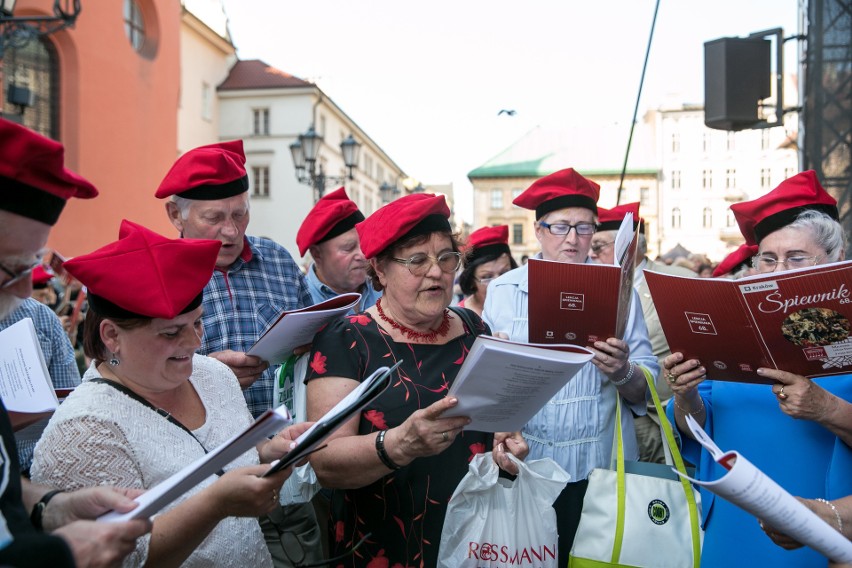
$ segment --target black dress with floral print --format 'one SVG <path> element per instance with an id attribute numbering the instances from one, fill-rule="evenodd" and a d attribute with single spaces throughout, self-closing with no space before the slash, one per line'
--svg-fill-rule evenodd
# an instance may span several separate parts
<path id="1" fill-rule="evenodd" d="M 421 458 L 369 485 L 358 489 L 332 491 L 329 531 L 332 556 L 348 552 L 367 532 L 372 534 L 356 552 L 335 566 L 360 566 L 372 568 L 432 567 L 436 565 L 443 523 L 449 499 L 468 469 L 468 465 L 475 454 L 492 450 L 493 434 L 464 430 L 448 448 L 439 455 Z M 306 382 L 328 376 L 350 378 L 361 381 L 378 368 L 403 361 L 390 387 L 361 413 L 358 434 L 367 434 L 398 426 L 416 410 L 427 407 L 445 396 L 475 339 L 470 330 L 442 345 L 397 343 L 366 312 L 342 318 L 328 326 L 315 337 Z M 485 323 L 474 313 L 467 310 L 479 334 L 490 333 Z"/>

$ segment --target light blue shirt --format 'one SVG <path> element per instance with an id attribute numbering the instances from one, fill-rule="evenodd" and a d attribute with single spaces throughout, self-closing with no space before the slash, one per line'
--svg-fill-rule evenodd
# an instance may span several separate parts
<path id="1" fill-rule="evenodd" d="M 321 282 L 316 274 L 315 263 L 312 263 L 309 268 L 305 277 L 308 287 L 310 293 L 314 304 L 333 298 L 340 295 L 325 284 Z M 364 286 L 358 291 L 362 296 L 360 301 L 347 315 L 364 311 L 373 306 L 380 297 L 382 293 L 374 289 L 369 278 L 365 282 Z"/>
<path id="2" fill-rule="evenodd" d="M 572 483 L 586 478 L 595 467 L 610 467 L 614 432 L 617 389 L 590 361 L 525 425 L 523 434 L 530 447 L 529 459 L 552 458 L 571 475 Z M 493 331 L 506 333 L 512 341 L 528 342 L 528 266 L 524 265 L 499 277 L 489 285 L 482 317 Z M 657 359 L 652 352 L 638 297 L 634 290 L 624 340 L 630 348 L 630 360 L 650 370 L 653 376 L 657 376 L 659 368 Z M 645 403 L 633 404 L 626 401 L 621 420 L 624 441 L 625 459 L 638 460 L 638 450 L 632 416 L 628 408 L 640 415 L 645 414 Z"/>

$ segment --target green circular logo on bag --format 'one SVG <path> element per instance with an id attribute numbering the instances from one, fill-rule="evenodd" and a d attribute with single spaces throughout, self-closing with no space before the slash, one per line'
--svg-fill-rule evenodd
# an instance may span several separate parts
<path id="1" fill-rule="evenodd" d="M 668 506 L 662 501 L 658 499 L 654 499 L 649 503 L 648 510 L 648 515 L 651 521 L 657 525 L 663 525 L 670 519 L 670 511 Z"/>

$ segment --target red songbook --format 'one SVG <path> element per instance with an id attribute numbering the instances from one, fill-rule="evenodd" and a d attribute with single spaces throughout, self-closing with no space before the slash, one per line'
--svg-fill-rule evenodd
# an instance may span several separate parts
<path id="1" fill-rule="evenodd" d="M 633 290 L 632 286 L 638 234 L 633 228 L 632 214 L 628 214 L 622 223 L 614 243 L 616 264 L 608 265 L 588 263 L 574 264 L 535 259 L 528 260 L 529 280 L 528 310 L 529 324 L 529 342 L 546 344 L 565 343 L 587 346 L 611 337 L 623 338 L 625 332 Z"/>
<path id="2" fill-rule="evenodd" d="M 852 373 L 852 341 L 850 337 L 852 313 L 852 262 L 846 261 L 783 272 L 752 276 L 737 280 L 689 278 L 645 271 L 645 277 L 656 307 L 664 333 L 673 352 L 681 352 L 688 358 L 696 358 L 705 366 L 709 379 L 769 384 L 775 382 L 759 376 L 755 371 L 760 367 L 775 368 L 809 377 Z"/>

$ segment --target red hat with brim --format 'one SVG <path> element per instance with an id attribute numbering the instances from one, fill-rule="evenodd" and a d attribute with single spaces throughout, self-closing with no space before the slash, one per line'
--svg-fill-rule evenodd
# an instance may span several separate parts
<path id="1" fill-rule="evenodd" d="M 465 266 L 467 266 L 476 260 L 480 258 L 500 256 L 504 253 L 511 254 L 510 248 L 508 244 L 508 225 L 498 225 L 496 226 L 484 227 L 477 230 L 470 234 L 465 250 L 467 254 L 465 258 Z"/>
<path id="2" fill-rule="evenodd" d="M 617 206 L 611 209 L 606 209 L 598 206 L 598 223 L 597 230 L 601 231 L 618 230 L 627 213 L 632 213 L 633 217 L 633 226 L 634 230 L 639 227 L 641 233 L 644 233 L 644 223 L 640 218 L 639 214 L 640 202 L 635 202 Z"/>
<path id="3" fill-rule="evenodd" d="M 55 224 L 68 199 L 75 197 L 87 199 L 95 197 L 98 193 L 95 187 L 85 179 L 64 167 L 64 147 L 59 143 L 11 121 L 0 118 L 0 187 L 4 188 L 0 202 L 0 209 L 50 225 Z"/>
<path id="4" fill-rule="evenodd" d="M 68 260 L 63 265 L 68 272 L 87 287 L 90 309 L 103 317 L 116 318 L 157 318 L 170 319 L 199 307 L 202 300 L 202 291 L 212 276 L 221 243 L 217 240 L 185 239 L 168 239 L 140 225 L 123 220 L 118 240 L 91 253 Z"/>
<path id="5" fill-rule="evenodd" d="M 545 214 L 557 210 L 570 207 L 581 207 L 589 209 L 597 214 L 597 203 L 600 193 L 600 185 L 586 178 L 570 167 L 539 179 L 512 201 L 517 206 L 535 211 L 537 220 L 542 218 Z"/>
<path id="6" fill-rule="evenodd" d="M 754 255 L 758 252 L 758 245 L 751 245 L 746 243 L 741 245 L 734 251 L 726 256 L 713 271 L 712 277 L 720 277 L 737 271 L 749 262 Z"/>
<path id="7" fill-rule="evenodd" d="M 417 193 L 404 196 L 384 206 L 356 225 L 360 240 L 362 252 L 367 259 L 373 258 L 396 242 L 404 238 L 436 232 L 451 232 L 451 227 L 449 223 L 450 211 L 444 196 L 425 193 Z"/>
<path id="8" fill-rule="evenodd" d="M 769 234 L 790 224 L 805 210 L 817 210 L 825 213 L 835 220 L 840 220 L 836 200 L 822 188 L 813 170 L 808 170 L 785 180 L 774 189 L 765 195 L 754 200 L 730 205 L 747 244 L 758 244 Z"/>
<path id="9" fill-rule="evenodd" d="M 50 280 L 54 277 L 54 274 L 41 265 L 37 265 L 32 272 L 32 282 L 33 288 L 38 289 L 45 288 Z"/>
<path id="10" fill-rule="evenodd" d="M 355 203 L 349 199 L 343 187 L 322 197 L 308 214 L 297 232 L 296 241 L 301 256 L 304 256 L 311 246 L 324 242 L 340 235 L 354 228 L 356 224 L 366 219 Z"/>
<path id="11" fill-rule="evenodd" d="M 154 196 L 161 199 L 176 195 L 182 198 L 205 201 L 224 199 L 246 192 L 249 187 L 247 174 L 244 165 L 246 161 L 242 139 L 199 147 L 185 153 L 176 161 L 163 180 Z"/>

